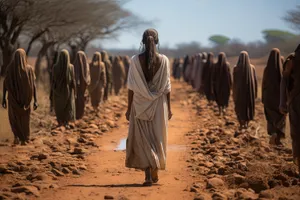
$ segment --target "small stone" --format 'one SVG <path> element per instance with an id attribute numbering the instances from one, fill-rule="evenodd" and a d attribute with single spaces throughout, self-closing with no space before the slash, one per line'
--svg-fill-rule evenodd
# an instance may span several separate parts
<path id="1" fill-rule="evenodd" d="M 223 187 L 224 185 L 224 181 L 222 179 L 218 178 L 210 178 L 207 182 L 207 189 L 214 188 L 214 189 Z"/>
<path id="2" fill-rule="evenodd" d="M 80 171 L 77 169 L 75 169 L 71 172 L 75 175 L 81 175 Z"/>
<path id="3" fill-rule="evenodd" d="M 190 193 L 191 192 L 197 193 L 198 191 L 195 187 L 191 187 L 190 189 Z"/>
<path id="4" fill-rule="evenodd" d="M 247 181 L 249 185 L 249 187 L 255 191 L 257 193 L 259 193 L 264 190 L 269 189 L 269 185 L 262 179 L 264 178 L 258 177 L 251 177 L 247 179 Z"/>
<path id="5" fill-rule="evenodd" d="M 257 198 L 257 194 L 254 193 L 248 190 L 244 189 L 240 189 L 235 193 L 235 197 L 238 199 L 243 199 L 252 200 L 256 200 Z"/>
<path id="6" fill-rule="evenodd" d="M 76 140 L 80 143 L 86 143 L 86 140 L 83 138 L 81 137 Z"/>
<path id="7" fill-rule="evenodd" d="M 70 172 L 70 170 L 68 168 L 64 167 L 63 166 L 62 171 L 64 174 L 69 174 Z"/>
<path id="8" fill-rule="evenodd" d="M 87 170 L 87 167 L 85 165 L 81 165 L 77 167 L 81 170 Z"/>
<path id="9" fill-rule="evenodd" d="M 212 195 L 212 199 L 215 200 L 227 200 L 227 197 L 224 195 L 220 193 L 215 193 Z"/>
<path id="10" fill-rule="evenodd" d="M 63 175 L 65 174 L 60 171 L 54 168 L 50 171 L 56 176 L 65 176 Z"/>
<path id="11" fill-rule="evenodd" d="M 5 174 L 7 171 L 7 166 L 3 164 L 1 164 L 0 167 L 0 173 Z"/>
<path id="12" fill-rule="evenodd" d="M 73 154 L 84 154 L 84 150 L 81 148 L 76 147 L 75 149 L 74 147 Z"/>
<path id="13" fill-rule="evenodd" d="M 274 198 L 274 196 L 271 191 L 264 190 L 266 191 L 261 191 L 259 195 L 259 198 L 272 199 Z"/>
<path id="14" fill-rule="evenodd" d="M 105 194 L 104 199 L 114 199 L 114 197 L 110 195 L 106 195 Z"/>
<path id="15" fill-rule="evenodd" d="M 24 193 L 28 195 L 33 195 L 37 197 L 40 195 L 40 194 L 37 188 L 33 186 L 21 186 L 19 187 L 15 187 L 11 189 L 11 192 L 16 193 Z"/>

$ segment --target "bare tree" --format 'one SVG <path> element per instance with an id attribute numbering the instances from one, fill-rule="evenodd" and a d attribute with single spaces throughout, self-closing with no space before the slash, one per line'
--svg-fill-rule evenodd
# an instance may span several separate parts
<path id="1" fill-rule="evenodd" d="M 297 5 L 295 9 L 289 10 L 286 15 L 285 15 L 283 19 L 287 22 L 291 24 L 293 28 L 298 29 L 296 30 L 300 31 L 300 5 Z"/>

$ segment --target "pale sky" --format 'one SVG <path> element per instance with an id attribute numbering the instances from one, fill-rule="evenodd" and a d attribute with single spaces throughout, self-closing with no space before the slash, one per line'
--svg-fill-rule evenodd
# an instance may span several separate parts
<path id="1" fill-rule="evenodd" d="M 261 31 L 265 29 L 280 29 L 294 32 L 286 22 L 282 20 L 287 10 L 293 9 L 296 5 L 300 5 L 300 0 L 131 0 L 125 7 L 146 20 L 154 20 L 154 26 L 158 31 L 161 46 L 166 46 L 173 47 L 180 43 L 187 43 L 193 41 L 199 42 L 203 45 L 210 45 L 208 38 L 214 34 L 220 34 L 225 35 L 230 38 L 237 38 L 245 42 L 263 40 Z M 139 48 L 140 43 L 143 31 L 148 27 L 144 27 L 133 31 L 120 34 L 118 41 L 114 40 L 105 41 L 103 44 L 105 48 Z"/>

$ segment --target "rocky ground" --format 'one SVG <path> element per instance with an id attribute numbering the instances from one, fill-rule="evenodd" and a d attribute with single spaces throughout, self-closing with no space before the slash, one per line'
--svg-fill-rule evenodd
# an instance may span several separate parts
<path id="1" fill-rule="evenodd" d="M 240 130 L 237 122 L 235 116 L 232 102 L 227 112 L 226 116 L 218 116 L 218 110 L 216 105 L 208 106 L 206 100 L 193 92 L 189 92 L 187 104 L 192 104 L 194 109 L 197 110 L 197 125 L 195 130 L 185 134 L 190 140 L 191 157 L 187 161 L 193 177 L 195 181 L 190 190 L 195 193 L 195 200 L 206 199 L 222 200 L 227 199 L 300 199 L 300 181 L 297 177 L 297 168 L 292 161 L 292 150 L 288 147 L 273 147 L 268 144 L 269 139 L 264 128 L 264 116 L 261 102 L 257 101 L 255 121 L 251 122 L 250 127 L 246 130 Z"/>
<path id="2" fill-rule="evenodd" d="M 39 197 L 41 192 L 46 190 L 58 188 L 57 182 L 64 177 L 78 177 L 84 174 L 89 167 L 89 163 L 86 161 L 86 157 L 93 152 L 97 152 L 101 149 L 94 141 L 100 138 L 118 126 L 118 121 L 123 114 L 126 107 L 126 95 L 119 97 L 114 97 L 108 102 L 102 105 L 100 113 L 94 113 L 89 105 L 87 106 L 85 117 L 71 125 L 71 129 L 67 130 L 63 127 L 58 127 L 54 116 L 49 115 L 49 108 L 45 106 L 32 113 L 32 134 L 30 143 L 26 146 L 12 146 L 11 141 L 7 141 L 0 143 L 0 199 L 26 199 L 32 197 Z"/>

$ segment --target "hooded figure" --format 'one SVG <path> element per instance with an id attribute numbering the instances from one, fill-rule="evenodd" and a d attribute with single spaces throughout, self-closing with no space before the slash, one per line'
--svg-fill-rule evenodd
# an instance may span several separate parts
<path id="1" fill-rule="evenodd" d="M 191 67 L 192 61 L 191 57 L 187 55 L 185 58 L 184 62 L 184 66 L 183 67 L 184 71 L 183 73 L 185 74 L 183 74 L 185 82 L 189 83 L 190 79 L 189 81 L 191 71 Z"/>
<path id="2" fill-rule="evenodd" d="M 114 90 L 116 95 L 119 95 L 121 88 L 123 88 L 126 77 L 125 69 L 122 60 L 121 61 L 120 56 L 116 56 L 114 60 L 114 62 L 112 70 L 113 80 L 114 86 Z"/>
<path id="3" fill-rule="evenodd" d="M 199 78 L 198 76 L 200 69 L 201 66 L 200 66 L 202 58 L 202 54 L 200 53 L 196 55 L 194 61 L 193 65 L 194 65 L 191 78 L 192 78 L 192 86 L 195 90 L 196 88 L 196 83 Z"/>
<path id="4" fill-rule="evenodd" d="M 84 114 L 85 104 L 86 100 L 85 95 L 86 90 L 90 83 L 90 69 L 85 53 L 82 51 L 78 51 L 76 55 L 75 61 L 74 64 L 75 75 L 76 83 L 77 94 L 76 103 L 76 119 L 80 119 L 82 118 Z"/>
<path id="5" fill-rule="evenodd" d="M 230 71 L 230 66 L 228 62 L 227 61 L 225 53 L 221 52 L 218 57 L 218 61 L 215 65 L 214 78 L 214 89 L 216 102 L 219 108 L 219 113 L 221 116 L 222 112 L 225 114 L 225 108 L 228 107 L 229 100 L 230 96 L 230 92 L 232 85 L 232 79 Z"/>
<path id="6" fill-rule="evenodd" d="M 300 46 L 299 44 L 294 53 L 288 56 L 284 64 L 283 69 L 283 76 L 281 81 L 280 92 L 280 112 L 284 114 L 289 113 L 290 129 L 291 136 L 292 142 L 293 155 L 295 163 L 298 165 L 299 172 L 300 174 L 300 115 L 300 59 Z"/>
<path id="7" fill-rule="evenodd" d="M 209 103 L 210 103 L 215 100 L 213 89 L 213 79 L 214 61 L 214 54 L 210 52 L 208 55 L 206 63 L 204 65 L 202 76 L 204 92 L 207 99 Z"/>
<path id="8" fill-rule="evenodd" d="M 271 137 L 270 142 L 272 144 L 281 145 L 280 139 L 285 137 L 285 128 L 286 116 L 280 113 L 279 109 L 280 101 L 280 84 L 282 76 L 282 63 L 279 49 L 275 48 L 270 52 L 266 68 L 264 70 L 262 85 L 262 102 L 264 105 L 264 110 L 267 122 L 267 129 L 268 133 Z"/>
<path id="9" fill-rule="evenodd" d="M 75 100 L 76 92 L 76 84 L 74 68 L 72 64 L 70 64 L 70 59 L 68 51 L 64 49 L 60 52 L 56 63 L 53 68 L 52 88 L 53 92 L 54 108 L 59 126 L 64 125 L 69 128 L 68 122 L 75 120 L 76 116 Z"/>
<path id="10" fill-rule="evenodd" d="M 101 55 L 99 52 L 95 52 L 93 56 L 92 62 L 90 63 L 90 67 L 91 83 L 89 87 L 89 90 L 91 98 L 91 103 L 95 111 L 97 112 L 98 110 L 99 105 L 102 99 L 102 94 L 105 88 L 107 83 L 106 72 L 105 64 L 101 61 Z"/>
<path id="11" fill-rule="evenodd" d="M 203 65 L 204 64 L 203 61 L 204 56 L 206 60 L 206 54 L 202 53 L 198 55 L 197 65 L 197 69 L 195 73 L 195 81 L 194 79 L 195 86 L 195 90 L 198 92 L 200 92 L 201 85 L 202 81 Z"/>
<path id="12" fill-rule="evenodd" d="M 257 96 L 257 80 L 256 76 L 255 67 L 250 64 L 248 53 L 245 51 L 241 51 L 238 62 L 233 71 L 233 97 L 235 105 L 235 111 L 241 128 L 247 128 L 249 121 L 254 120 L 255 110 L 255 100 Z"/>
<path id="13" fill-rule="evenodd" d="M 110 95 L 111 93 L 113 83 L 112 76 L 112 65 L 107 52 L 106 51 L 102 51 L 101 53 L 102 61 L 105 65 L 106 81 L 106 85 L 104 91 L 104 95 L 103 99 L 104 101 L 108 100 L 109 93 Z"/>
<path id="14" fill-rule="evenodd" d="M 8 90 L 8 114 L 11 127 L 12 131 L 14 135 L 15 139 L 14 143 L 18 145 L 20 140 L 23 146 L 29 141 L 30 131 L 30 122 L 31 104 L 32 98 L 34 95 L 34 111 L 38 105 L 37 103 L 35 81 L 35 75 L 31 66 L 27 64 L 26 52 L 22 49 L 17 49 L 14 54 L 12 60 L 7 69 L 8 69 L 6 77 L 4 81 L 3 90 L 3 100 L 2 105 L 5 109 L 7 107 L 6 98 L 6 93 Z"/>

